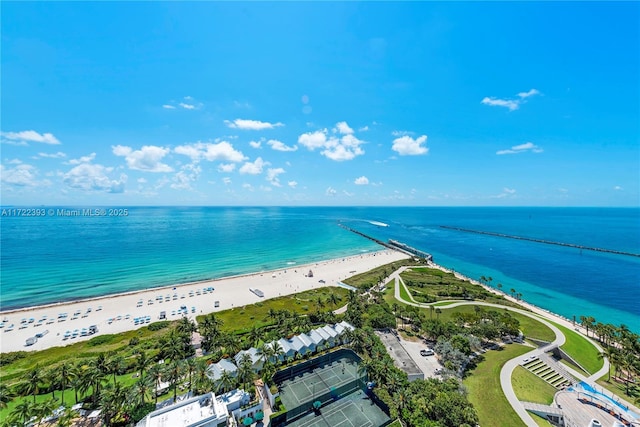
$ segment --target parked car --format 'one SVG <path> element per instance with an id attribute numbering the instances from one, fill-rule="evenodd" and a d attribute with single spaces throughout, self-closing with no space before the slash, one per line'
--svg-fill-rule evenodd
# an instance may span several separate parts
<path id="1" fill-rule="evenodd" d="M 420 355 L 423 356 L 429 356 L 434 355 L 434 351 L 430 349 L 423 349 L 420 351 Z"/>

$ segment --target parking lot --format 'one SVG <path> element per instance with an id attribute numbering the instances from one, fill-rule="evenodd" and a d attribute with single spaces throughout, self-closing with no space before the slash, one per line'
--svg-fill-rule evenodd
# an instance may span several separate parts
<path id="1" fill-rule="evenodd" d="M 400 337 L 400 343 L 409 355 L 424 374 L 425 378 L 432 377 L 436 377 L 435 371 L 442 368 L 438 361 L 437 357 L 435 355 L 427 356 L 420 356 L 420 350 L 428 348 L 427 345 L 421 342 L 407 341 Z"/>

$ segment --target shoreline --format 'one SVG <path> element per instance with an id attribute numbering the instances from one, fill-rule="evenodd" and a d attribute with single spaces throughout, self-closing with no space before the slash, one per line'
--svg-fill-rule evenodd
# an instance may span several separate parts
<path id="1" fill-rule="evenodd" d="M 405 254 L 387 249 L 280 268 L 214 279 L 165 286 L 78 300 L 28 307 L 0 312 L 0 320 L 7 320 L 0 329 L 0 353 L 16 351 L 36 351 L 86 340 L 99 335 L 119 333 L 137 329 L 159 320 L 163 311 L 168 321 L 181 319 L 185 307 L 187 316 L 194 321 L 196 315 L 225 310 L 273 298 L 327 286 L 336 286 L 346 278 L 398 260 L 409 258 Z M 26 340 L 45 330 L 49 331 L 30 346 L 26 346 Z M 81 335 L 92 326 L 97 326 L 97 333 L 90 335 Z M 263 298 L 250 290 L 259 288 L 264 294 Z M 309 269 L 313 272 L 313 276 L 308 276 Z"/>
<path id="2" fill-rule="evenodd" d="M 475 279 L 471 278 L 453 270 L 433 262 L 429 262 L 428 266 L 449 273 L 454 274 L 455 277 L 459 279 L 468 281 L 473 284 L 480 286 L 486 290 L 496 295 L 502 296 L 506 300 L 516 304 L 536 314 L 561 324 L 566 327 L 568 327 L 586 336 L 586 331 L 578 321 L 575 322 L 559 314 L 525 301 L 521 299 L 519 300 L 509 295 L 505 292 L 500 291 L 485 284 Z"/>

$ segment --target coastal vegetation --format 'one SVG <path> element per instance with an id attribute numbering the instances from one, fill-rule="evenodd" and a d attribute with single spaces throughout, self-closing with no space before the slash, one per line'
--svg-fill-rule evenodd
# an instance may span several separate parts
<path id="1" fill-rule="evenodd" d="M 587 334 L 600 343 L 602 350 L 598 355 L 599 359 L 607 358 L 611 364 L 608 372 L 596 382 L 613 393 L 636 403 L 640 403 L 640 335 L 631 331 L 627 325 L 618 326 L 597 322 L 595 318 L 590 316 L 580 316 L 581 325 L 587 330 Z"/>

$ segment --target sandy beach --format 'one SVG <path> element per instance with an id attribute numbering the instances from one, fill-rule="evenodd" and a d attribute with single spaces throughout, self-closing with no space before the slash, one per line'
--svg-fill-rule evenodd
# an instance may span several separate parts
<path id="1" fill-rule="evenodd" d="M 139 328 L 159 320 L 161 312 L 165 312 L 167 320 L 178 320 L 185 306 L 188 318 L 195 319 L 196 315 L 205 314 L 253 303 L 266 299 L 326 286 L 338 286 L 339 282 L 349 277 L 397 260 L 408 258 L 403 254 L 390 249 L 303 265 L 293 265 L 289 268 L 231 277 L 106 296 L 92 299 L 0 312 L 0 320 L 4 320 L 0 335 L 0 353 L 23 350 L 32 351 L 70 344 L 102 334 L 118 333 Z M 45 331 L 49 331 L 32 345 L 26 346 L 27 339 Z M 83 328 L 87 334 L 91 326 L 98 328 L 96 334 L 83 336 Z M 264 293 L 264 297 L 260 297 L 249 289 L 258 289 Z M 314 277 L 307 277 L 311 269 Z"/>

